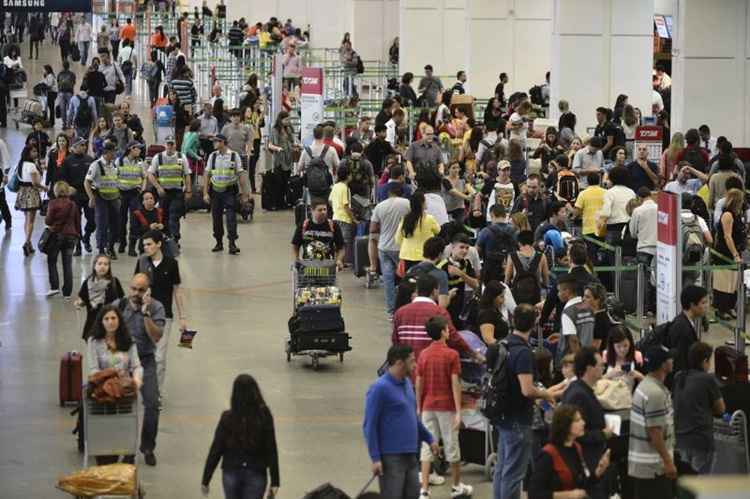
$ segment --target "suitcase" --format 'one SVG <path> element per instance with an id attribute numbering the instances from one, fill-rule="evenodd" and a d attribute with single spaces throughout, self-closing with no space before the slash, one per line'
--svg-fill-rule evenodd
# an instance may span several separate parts
<path id="1" fill-rule="evenodd" d="M 282 180 L 281 175 L 273 171 L 267 171 L 262 174 L 261 199 L 261 205 L 264 210 L 271 211 L 285 208 L 284 207 L 284 198 L 285 194 L 282 191 Z"/>
<path id="2" fill-rule="evenodd" d="M 35 120 L 44 118 L 44 106 L 39 98 L 27 98 L 24 102 L 22 110 L 22 121 L 26 123 L 33 123 Z"/>
<path id="3" fill-rule="evenodd" d="M 210 205 L 206 204 L 203 198 L 202 186 L 196 182 L 195 182 L 193 187 L 191 196 L 185 204 L 186 211 L 191 211 L 206 210 L 210 209 Z"/>
<path id="4" fill-rule="evenodd" d="M 291 334 L 290 349 L 291 353 L 296 353 L 309 350 L 320 350 L 339 353 L 346 352 L 351 350 L 349 343 L 350 336 L 344 332 L 325 332 L 321 333 Z"/>
<path id="5" fill-rule="evenodd" d="M 620 299 L 622 302 L 622 307 L 626 314 L 632 314 L 636 312 L 637 304 L 637 273 L 632 271 L 621 271 L 620 288 Z M 635 261 L 624 261 L 624 265 L 634 265 Z M 611 274 L 613 282 L 615 278 L 613 271 Z"/>
<path id="6" fill-rule="evenodd" d="M 252 221 L 254 213 L 255 201 L 251 196 L 247 202 L 243 202 L 238 199 L 237 206 L 237 211 L 241 217 L 245 221 Z"/>
<path id="7" fill-rule="evenodd" d="M 287 188 L 286 199 L 287 205 L 294 206 L 302 199 L 303 193 L 304 182 L 302 176 L 293 176 L 289 178 Z"/>
<path id="8" fill-rule="evenodd" d="M 367 268 L 370 264 L 368 251 L 369 243 L 369 236 L 362 236 L 356 237 L 354 241 L 354 273 L 356 277 L 364 277 L 367 273 Z"/>
<path id="9" fill-rule="evenodd" d="M 296 203 L 294 210 L 295 222 L 297 227 L 301 226 L 305 220 L 309 218 L 308 207 L 304 201 L 305 200 L 301 200 Z"/>
<path id="10" fill-rule="evenodd" d="M 345 324 L 341 313 L 341 309 L 339 305 L 324 305 L 309 305 L 300 307 L 295 314 L 290 318 L 288 323 L 289 331 L 292 336 L 303 334 L 331 332 L 340 332 L 345 330 Z"/>
<path id="11" fill-rule="evenodd" d="M 77 403 L 81 402 L 82 396 L 82 357 L 80 353 L 74 351 L 65 353 L 62 358 L 60 364 L 59 387 L 59 401 L 61 407 L 68 403 Z"/>
<path id="12" fill-rule="evenodd" d="M 722 383 L 730 384 L 739 383 L 748 384 L 748 356 L 738 352 L 734 347 L 723 345 L 716 348 L 714 355 L 715 375 L 720 379 Z"/>

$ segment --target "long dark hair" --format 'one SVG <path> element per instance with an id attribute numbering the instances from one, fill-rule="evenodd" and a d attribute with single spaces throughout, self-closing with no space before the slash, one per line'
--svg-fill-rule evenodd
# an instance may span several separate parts
<path id="1" fill-rule="evenodd" d="M 420 224 L 424 213 L 425 199 L 424 193 L 420 190 L 416 190 L 413 194 L 410 200 L 410 212 L 404 216 L 402 230 L 403 236 L 407 238 L 413 236 L 417 226 Z"/>
<path id="2" fill-rule="evenodd" d="M 128 352 L 134 342 L 128 330 L 121 312 L 117 306 L 110 304 L 102 306 L 97 314 L 96 320 L 92 329 L 92 337 L 97 340 L 105 339 L 106 331 L 103 325 L 103 319 L 106 314 L 113 311 L 118 317 L 118 327 L 115 333 L 115 343 L 117 351 Z"/>
<path id="3" fill-rule="evenodd" d="M 106 258 L 109 264 L 109 268 L 108 272 L 105 276 L 105 278 L 113 282 L 114 278 L 112 272 L 111 260 L 109 256 L 104 254 L 98 254 L 94 259 L 92 263 L 92 270 L 88 278 L 96 279 L 97 277 L 96 271 L 95 267 L 97 262 L 102 258 Z"/>
<path id="4" fill-rule="evenodd" d="M 289 113 L 285 111 L 280 111 L 277 116 L 273 126 L 279 133 L 284 129 L 283 120 L 289 117 Z"/>
<path id="5" fill-rule="evenodd" d="M 504 294 L 505 288 L 504 284 L 496 280 L 491 280 L 486 285 L 481 297 L 479 306 L 480 310 L 489 309 L 495 309 L 495 301 L 497 297 Z"/>
<path id="6" fill-rule="evenodd" d="M 227 444 L 233 446 L 239 446 L 246 449 L 256 446 L 259 440 L 262 426 L 270 415 L 270 411 L 265 402 L 256 380 L 250 374 L 240 374 L 235 379 L 233 385 L 230 410 L 227 415 L 229 431 L 227 437 Z"/>
<path id="7" fill-rule="evenodd" d="M 621 325 L 615 325 L 610 329 L 607 340 L 607 364 L 610 366 L 615 366 L 617 359 L 617 354 L 614 345 L 628 339 L 630 346 L 625 359 L 629 362 L 635 362 L 635 343 L 629 329 Z"/>
<path id="8" fill-rule="evenodd" d="M 483 128 L 477 125 L 473 127 L 471 132 L 469 141 L 468 142 L 470 147 L 473 152 L 477 152 L 479 147 L 480 143 L 484 137 Z"/>

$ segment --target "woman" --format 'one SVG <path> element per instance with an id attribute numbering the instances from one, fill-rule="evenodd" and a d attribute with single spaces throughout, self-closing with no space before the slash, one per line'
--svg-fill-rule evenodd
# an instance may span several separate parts
<path id="1" fill-rule="evenodd" d="M 599 283 L 594 282 L 587 284 L 584 289 L 583 302 L 587 304 L 594 314 L 595 321 L 592 346 L 600 351 L 604 351 L 608 345 L 608 337 L 609 333 L 614 326 L 618 324 L 610 315 L 606 308 L 606 296 L 607 292 L 605 287 Z"/>
<path id="2" fill-rule="evenodd" d="M 68 156 L 70 147 L 68 135 L 61 133 L 57 136 L 55 144 L 49 151 L 47 157 L 47 167 L 45 183 L 49 187 L 54 185 L 59 179 L 62 166 L 65 159 Z M 54 196 L 54 192 L 52 192 L 50 198 Z"/>
<path id="3" fill-rule="evenodd" d="M 555 408 L 550 427 L 549 443 L 543 447 L 533 466 L 533 473 L 529 482 L 528 499 L 584 499 L 588 497 L 587 490 L 603 476 L 609 466 L 609 451 L 604 453 L 592 475 L 584 461 L 582 447 L 576 440 L 585 434 L 585 422 L 576 406 L 563 404 Z"/>
<path id="4" fill-rule="evenodd" d="M 636 198 L 636 194 L 628 186 L 630 176 L 627 167 L 623 166 L 616 166 L 609 171 L 609 179 L 612 187 L 605 192 L 604 197 L 604 202 L 600 212 L 600 225 L 606 225 L 607 236 L 607 241 L 611 244 L 620 245 L 621 237 L 622 230 L 629 221 L 630 217 L 626 210 L 627 205 L 630 200 Z"/>
<path id="5" fill-rule="evenodd" d="M 444 126 L 447 126 L 452 118 L 452 114 L 449 106 L 452 98 L 452 90 L 447 90 L 441 94 L 440 102 L 435 113 L 434 120 L 436 135 L 445 130 L 440 129 Z"/>
<path id="6" fill-rule="evenodd" d="M 553 127 L 547 127 L 545 134 L 545 139 L 537 148 L 532 155 L 532 158 L 541 159 L 541 171 L 546 174 L 548 171 L 549 162 L 555 158 L 559 153 L 563 152 L 563 148 L 557 145 L 558 136 L 557 135 L 557 130 Z"/>
<path id="7" fill-rule="evenodd" d="M 520 194 L 520 185 L 526 181 L 527 175 L 527 162 L 524 158 L 523 151 L 523 143 L 517 140 L 511 140 L 508 149 L 508 157 L 511 167 L 510 176 L 516 190 L 516 195 Z"/>
<path id="8" fill-rule="evenodd" d="M 156 27 L 155 32 L 151 35 L 150 40 L 150 46 L 154 49 L 165 51 L 169 41 L 167 37 L 164 32 L 163 27 L 160 25 Z"/>
<path id="9" fill-rule="evenodd" d="M 561 145 L 565 148 L 569 147 L 575 135 L 575 129 L 577 122 L 576 115 L 570 111 L 569 104 L 567 100 L 560 100 L 558 104 L 558 108 L 561 113 L 558 122 L 558 130 L 559 132 Z"/>
<path id="10" fill-rule="evenodd" d="M 744 192 L 739 189 L 730 189 L 727 193 L 724 208 L 717 229 L 715 250 L 725 258 L 712 257 L 712 264 L 725 265 L 728 258 L 738 264 L 742 262 L 742 254 L 746 246 L 746 231 L 743 217 Z M 737 298 L 737 285 L 738 279 L 736 270 L 713 270 L 713 281 L 714 297 L 713 304 L 717 310 L 717 317 L 723 320 L 733 319 L 737 317 L 735 309 Z"/>
<path id="11" fill-rule="evenodd" d="M 428 109 L 423 109 L 419 114 L 415 128 L 414 137 L 414 141 L 418 141 L 422 139 L 424 132 L 425 127 L 431 125 L 430 113 Z"/>
<path id="12" fill-rule="evenodd" d="M 541 252 L 534 248 L 534 233 L 529 230 L 522 230 L 517 237 L 519 247 L 517 251 L 513 252 L 506 258 L 505 273 L 505 283 L 514 290 L 514 296 L 519 303 L 525 303 L 533 306 L 541 301 L 541 289 L 546 288 L 549 282 L 549 267 L 546 256 Z M 535 279 L 535 283 L 525 278 L 530 275 Z M 519 289 L 518 285 L 522 285 L 523 292 Z"/>
<path id="13" fill-rule="evenodd" d="M 464 136 L 469 130 L 469 126 L 467 123 L 467 118 L 464 110 L 460 107 L 454 107 L 452 114 L 453 116 L 448 125 L 448 131 L 452 138 L 462 140 Z"/>
<path id="14" fill-rule="evenodd" d="M 70 28 L 67 25 L 58 29 L 58 42 L 60 49 L 60 56 L 62 61 L 67 60 L 69 56 L 71 48 L 72 32 Z"/>
<path id="15" fill-rule="evenodd" d="M 228 114 L 224 108 L 224 102 L 222 98 L 216 98 L 213 103 L 212 110 L 212 114 L 215 119 L 217 123 L 217 131 L 222 130 L 224 126 L 229 120 Z"/>
<path id="16" fill-rule="evenodd" d="M 23 73 L 25 77 L 25 72 L 22 65 L 19 48 L 15 45 L 11 45 L 6 55 L 3 59 L 3 63 L 6 67 L 7 74 L 6 75 L 6 80 L 12 85 L 19 80 L 16 79 L 16 73 Z M 13 106 L 18 109 L 19 103 L 18 98 L 13 98 Z"/>
<path id="17" fill-rule="evenodd" d="M 109 40 L 111 47 L 111 51 L 113 60 L 117 60 L 119 51 L 120 43 L 120 27 L 116 17 L 113 17 L 110 21 L 110 25 L 108 29 Z"/>
<path id="18" fill-rule="evenodd" d="M 58 85 L 56 76 L 51 66 L 50 64 L 44 65 L 43 77 L 40 83 L 43 83 L 46 87 L 47 108 L 45 114 L 45 120 L 50 128 L 54 128 L 55 124 L 55 104 L 58 94 Z"/>
<path id="19" fill-rule="evenodd" d="M 578 150 L 580 150 L 583 146 L 583 142 L 581 138 L 577 136 L 575 136 L 570 143 L 570 147 L 566 153 L 568 160 L 569 165 L 572 165 L 574 157 Z"/>
<path id="20" fill-rule="evenodd" d="M 24 230 L 25 232 L 25 242 L 23 246 L 24 255 L 28 256 L 35 252 L 31 241 L 36 215 L 41 206 L 41 197 L 40 192 L 47 192 L 48 188 L 42 184 L 41 168 L 38 163 L 38 154 L 36 146 L 26 146 L 22 152 L 19 168 L 19 188 L 16 199 L 15 205 L 15 209 L 24 212 L 25 218 Z"/>
<path id="21" fill-rule="evenodd" d="M 460 177 L 460 166 L 458 162 L 453 162 L 448 169 L 448 175 L 444 178 L 443 185 L 443 198 L 445 202 L 446 209 L 451 218 L 458 223 L 463 224 L 466 203 L 473 198 L 474 190 L 470 184 Z"/>
<path id="22" fill-rule="evenodd" d="M 528 116 L 532 109 L 532 105 L 529 101 L 525 100 L 518 107 L 509 118 L 508 126 L 510 131 L 509 138 L 511 141 L 516 140 L 521 144 L 522 150 L 526 147 L 527 139 L 531 121 Z"/>
<path id="23" fill-rule="evenodd" d="M 86 307 L 87 314 L 82 333 L 82 336 L 85 342 L 91 335 L 93 326 L 96 318 L 102 306 L 124 297 L 124 292 L 119 280 L 111 273 L 111 262 L 109 257 L 105 255 L 99 255 L 94 259 L 92 272 L 81 285 L 75 304 L 76 308 Z"/>
<path id="24" fill-rule="evenodd" d="M 188 114 L 180 98 L 176 92 L 170 89 L 168 93 L 168 103 L 173 107 L 176 146 L 181 149 L 184 132 L 187 125 Z"/>
<path id="25" fill-rule="evenodd" d="M 181 152 L 187 157 L 190 167 L 191 175 L 202 175 L 202 172 L 197 172 L 196 169 L 199 160 L 201 160 L 200 151 L 200 142 L 199 138 L 200 120 L 194 119 L 190 122 L 189 131 L 184 135 L 181 148 Z"/>
<path id="26" fill-rule="evenodd" d="M 627 163 L 627 152 L 625 147 L 621 146 L 615 146 L 611 151 L 611 159 L 612 163 L 609 169 L 613 168 L 617 166 L 625 167 Z"/>
<path id="27" fill-rule="evenodd" d="M 726 154 L 720 154 L 718 160 L 718 170 L 710 178 L 708 182 L 709 195 L 708 204 L 708 208 L 713 211 L 718 201 L 725 196 L 726 190 L 726 184 L 728 179 L 734 177 L 739 177 L 734 170 L 734 158 Z"/>
<path id="28" fill-rule="evenodd" d="M 495 130 L 504 131 L 504 125 L 502 117 L 501 101 L 496 97 L 489 98 L 489 100 L 485 109 L 483 120 L 485 128 L 490 129 L 493 124 Z"/>
<path id="29" fill-rule="evenodd" d="M 410 72 L 406 72 L 402 77 L 400 86 L 399 87 L 399 94 L 402 99 L 402 106 L 407 107 L 416 106 L 417 98 L 416 94 L 414 90 L 411 85 L 414 78 L 414 74 Z"/>
<path id="30" fill-rule="evenodd" d="M 491 280 L 486 284 L 480 300 L 477 322 L 478 330 L 483 340 L 487 345 L 491 345 L 504 338 L 510 333 L 510 327 L 508 322 L 509 312 L 509 308 L 514 308 L 515 306 L 512 295 L 504 284 L 495 280 Z"/>
<path id="31" fill-rule="evenodd" d="M 475 125 L 471 130 L 468 140 L 465 140 L 459 152 L 459 162 L 463 163 L 464 169 L 469 178 L 473 178 L 473 176 L 476 171 L 476 156 L 480 144 L 484 138 L 484 128 L 480 125 Z M 491 154 L 489 149 L 485 154 Z"/>
<path id="32" fill-rule="evenodd" d="M 616 124 L 621 124 L 621 120 L 624 113 L 624 108 L 628 103 L 628 96 L 624 94 L 619 94 L 616 100 L 615 105 L 613 109 L 613 116 L 612 121 Z"/>
<path id="33" fill-rule="evenodd" d="M 625 145 L 628 155 L 629 160 L 635 157 L 633 152 L 634 148 L 635 130 L 641 124 L 636 114 L 635 109 L 632 105 L 628 104 L 624 106 L 621 122 L 626 141 Z"/>
<path id="34" fill-rule="evenodd" d="M 132 378 L 136 390 L 140 389 L 143 382 L 143 371 L 138 354 L 136 343 L 128 332 L 124 319 L 120 311 L 116 306 L 109 304 L 102 307 L 96 318 L 91 337 L 87 341 L 87 360 L 89 367 L 88 377 L 90 378 L 103 370 L 111 368 Z M 117 461 L 118 456 L 97 456 L 97 464 L 109 464 Z M 126 456 L 125 462 L 131 461 L 132 456 Z"/>
<path id="35" fill-rule="evenodd" d="M 108 49 L 110 43 L 108 27 L 106 24 L 102 24 L 100 32 L 96 36 L 97 50 Z"/>
<path id="36" fill-rule="evenodd" d="M 156 49 L 151 49 L 149 56 L 149 61 L 146 66 L 146 70 L 142 76 L 146 78 L 149 94 L 149 101 L 152 108 L 160 97 L 158 91 L 165 74 L 165 67 L 161 60 L 160 60 Z"/>
<path id="37" fill-rule="evenodd" d="M 293 165 L 293 150 L 295 145 L 294 136 L 294 132 L 291 126 L 290 121 L 289 113 L 281 110 L 278 114 L 272 130 L 268 145 L 268 149 L 273 155 L 273 170 L 282 174 L 283 178 L 282 190 L 279 192 L 286 192 L 287 184 Z"/>
<path id="38" fill-rule="evenodd" d="M 54 184 L 54 198 L 50 201 L 45 221 L 51 233 L 52 242 L 47 255 L 47 260 L 50 288 L 46 296 L 53 296 L 60 293 L 59 277 L 57 269 L 58 256 L 62 256 L 63 276 L 62 294 L 65 299 L 70 299 L 73 285 L 72 264 L 72 254 L 80 237 L 80 211 L 77 204 L 69 198 L 74 192 L 73 188 L 65 181 L 59 181 Z"/>
<path id="39" fill-rule="evenodd" d="M 396 241 L 400 246 L 399 258 L 404 262 L 402 275 L 412 267 L 423 260 L 423 245 L 430 238 L 438 235 L 441 229 L 436 220 L 432 215 L 426 213 L 426 205 L 424 191 L 416 190 L 410 200 L 410 212 L 406 214 L 399 224 L 396 234 Z"/>
<path id="40" fill-rule="evenodd" d="M 246 108 L 244 114 L 244 122 L 251 127 L 253 134 L 253 150 L 248 162 L 248 173 L 252 194 L 257 194 L 256 183 L 256 173 L 257 163 L 259 159 L 261 144 L 262 130 L 265 124 L 263 109 L 263 101 L 260 99 L 256 99 L 252 106 Z"/>
<path id="41" fill-rule="evenodd" d="M 617 324 L 610 328 L 608 342 L 606 348 L 603 354 L 603 359 L 607 365 L 607 370 L 605 374 L 605 379 L 621 379 L 626 382 L 631 389 L 631 391 L 635 388 L 635 384 L 643 380 L 644 376 L 639 370 L 643 365 L 643 358 L 641 352 L 635 349 L 635 344 L 629 329 L 622 325 Z"/>
<path id="42" fill-rule="evenodd" d="M 685 147 L 685 141 L 684 136 L 680 131 L 673 134 L 669 147 L 661 155 L 659 166 L 659 174 L 663 185 L 671 181 L 677 172 L 678 155 L 680 156 Z"/>
<path id="43" fill-rule="evenodd" d="M 516 235 L 523 231 L 533 231 L 529 223 L 528 218 L 526 214 L 521 212 L 515 212 L 510 217 L 510 222 L 514 230 Z"/>
<path id="44" fill-rule="evenodd" d="M 112 129 L 106 117 L 100 116 L 97 120 L 96 126 L 92 130 L 89 141 L 89 153 L 92 157 L 97 158 L 102 154 L 104 141 L 108 138 L 111 133 Z"/>
<path id="45" fill-rule="evenodd" d="M 209 484 L 216 466 L 222 459 L 224 497 L 240 499 L 261 499 L 266 496 L 268 477 L 270 473 L 270 489 L 267 497 L 276 497 L 280 484 L 278 453 L 273 417 L 254 378 L 248 374 L 241 374 L 235 379 L 231 398 L 230 409 L 222 414 L 205 464 L 201 488 L 204 496 L 209 495 Z"/>
<path id="46" fill-rule="evenodd" d="M 394 65 L 398 65 L 399 61 L 399 37 L 395 37 L 389 49 L 389 60 L 390 64 Z"/>

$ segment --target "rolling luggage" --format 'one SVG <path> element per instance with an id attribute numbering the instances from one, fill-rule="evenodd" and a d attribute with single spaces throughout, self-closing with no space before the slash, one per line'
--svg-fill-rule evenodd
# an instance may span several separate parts
<path id="1" fill-rule="evenodd" d="M 739 383 L 748 384 L 748 356 L 738 352 L 734 347 L 724 345 L 716 348 L 714 355 L 715 375 L 720 379 L 722 383 L 730 384 Z"/>
<path id="2" fill-rule="evenodd" d="M 45 106 L 43 104 L 40 98 L 35 97 L 33 98 L 29 98 L 24 101 L 21 116 L 23 122 L 26 123 L 31 124 L 38 119 L 43 119 Z"/>
<path id="3" fill-rule="evenodd" d="M 362 236 L 356 237 L 354 243 L 354 275 L 357 277 L 364 277 L 367 273 L 367 269 L 370 265 L 368 252 L 369 242 L 369 236 Z"/>
<path id="4" fill-rule="evenodd" d="M 295 206 L 301 200 L 303 196 L 303 192 L 304 182 L 302 176 L 291 176 L 288 181 L 286 196 L 287 205 L 291 206 Z"/>
<path id="5" fill-rule="evenodd" d="M 62 358 L 60 364 L 59 387 L 59 401 L 61 407 L 68 403 L 77 403 L 81 402 L 82 396 L 82 357 L 80 353 L 74 351 L 65 353 Z"/>
<path id="6" fill-rule="evenodd" d="M 292 333 L 290 341 L 290 347 L 293 352 L 312 350 L 317 350 L 337 353 L 344 352 L 351 350 L 349 343 L 350 336 L 344 332 L 324 332 L 322 333 Z"/>
<path id="7" fill-rule="evenodd" d="M 288 326 L 290 334 L 293 336 L 300 334 L 317 333 L 340 332 L 345 330 L 345 324 L 341 313 L 341 309 L 339 305 L 324 304 L 320 305 L 311 305 L 300 307 L 294 315 L 289 320 Z"/>
<path id="8" fill-rule="evenodd" d="M 637 306 L 637 272 L 631 271 L 621 271 L 620 288 L 620 297 L 625 313 L 632 314 L 636 312 Z M 635 265 L 635 260 L 629 260 L 624 262 L 624 265 Z M 612 280 L 615 280 L 614 272 L 611 272 Z"/>
<path id="9" fill-rule="evenodd" d="M 294 209 L 295 223 L 297 227 L 301 226 L 305 220 L 309 218 L 308 207 L 304 201 L 305 200 L 299 200 L 295 205 Z"/>
<path id="10" fill-rule="evenodd" d="M 269 211 L 277 210 L 285 208 L 284 201 L 285 193 L 282 191 L 283 187 L 283 179 L 279 173 L 272 171 L 267 171 L 262 174 L 261 201 L 262 209 Z"/>

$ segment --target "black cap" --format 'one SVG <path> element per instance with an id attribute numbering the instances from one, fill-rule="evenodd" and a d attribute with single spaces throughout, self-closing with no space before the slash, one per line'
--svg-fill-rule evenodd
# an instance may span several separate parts
<path id="1" fill-rule="evenodd" d="M 227 142 L 227 138 L 222 134 L 218 134 L 214 136 L 213 141 L 221 141 L 225 143 Z"/>
<path id="2" fill-rule="evenodd" d="M 660 345 L 649 348 L 645 353 L 644 358 L 644 367 L 647 373 L 657 370 L 669 359 L 673 358 L 672 352 L 664 346 Z"/>

